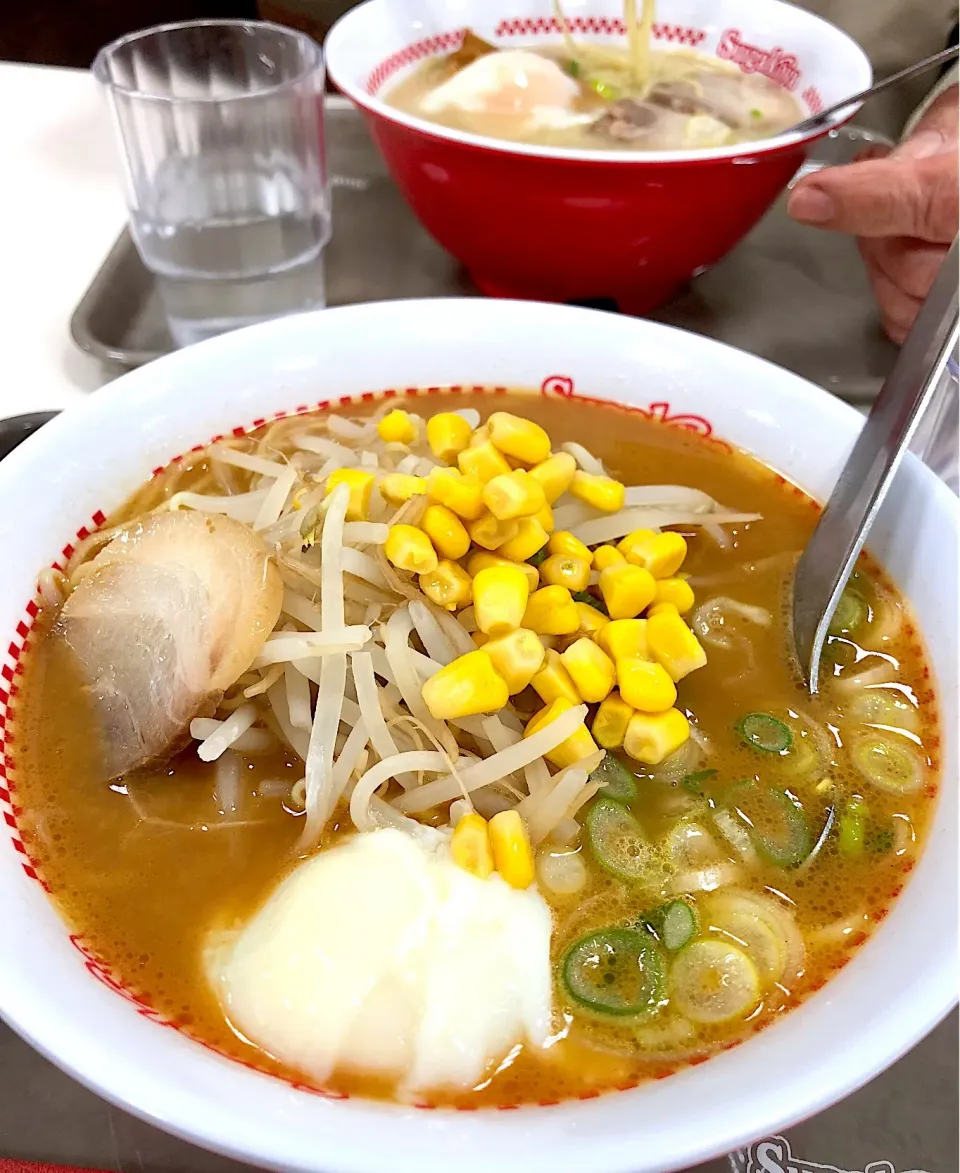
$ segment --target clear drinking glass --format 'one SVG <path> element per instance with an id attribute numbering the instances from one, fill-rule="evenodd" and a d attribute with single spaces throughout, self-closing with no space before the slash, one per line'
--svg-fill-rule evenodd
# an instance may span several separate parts
<path id="1" fill-rule="evenodd" d="M 132 235 L 145 264 L 156 277 L 175 343 L 180 346 L 264 319 L 325 305 L 322 251 L 331 233 L 330 202 L 325 165 L 323 110 L 324 66 L 321 48 L 307 35 L 270 23 L 220 20 L 167 24 L 126 36 L 100 50 L 92 69 L 108 95 L 121 153 Z"/>

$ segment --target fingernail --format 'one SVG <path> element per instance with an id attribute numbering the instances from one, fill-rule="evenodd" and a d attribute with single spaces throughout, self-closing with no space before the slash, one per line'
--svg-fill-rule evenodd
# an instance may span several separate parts
<path id="1" fill-rule="evenodd" d="M 822 223 L 831 219 L 835 213 L 835 205 L 833 199 L 821 189 L 813 186 L 799 186 L 792 194 L 788 203 L 788 212 L 794 219 L 809 223 Z"/>
<path id="2" fill-rule="evenodd" d="M 943 153 L 948 150 L 957 149 L 955 143 L 951 143 L 947 136 L 939 130 L 924 130 L 915 134 L 895 149 L 893 156 L 898 159 L 920 159 Z"/>

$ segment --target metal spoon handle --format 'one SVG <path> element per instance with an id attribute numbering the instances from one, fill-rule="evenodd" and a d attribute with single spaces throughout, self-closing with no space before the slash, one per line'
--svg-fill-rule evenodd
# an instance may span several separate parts
<path id="1" fill-rule="evenodd" d="M 834 104 L 791 127 L 783 133 L 808 132 L 815 130 L 829 122 L 833 115 L 854 104 L 869 98 L 893 85 L 914 75 L 956 58 L 960 52 L 960 47 L 952 46 L 931 56 L 913 64 L 883 79 L 869 87 Z"/>
<path id="2" fill-rule="evenodd" d="M 834 610 L 922 414 L 935 392 L 958 338 L 958 243 L 955 239 L 910 333 L 864 424 L 811 538 L 798 563 L 794 579 L 793 626 L 797 653 L 811 693 L 817 691 L 820 658 Z"/>

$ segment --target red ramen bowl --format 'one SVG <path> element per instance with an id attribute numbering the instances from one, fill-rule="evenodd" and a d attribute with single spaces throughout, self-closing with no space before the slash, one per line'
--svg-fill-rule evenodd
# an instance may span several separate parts
<path id="1" fill-rule="evenodd" d="M 368 0 L 336 23 L 325 45 L 330 77 L 361 110 L 397 184 L 426 229 L 467 268 L 480 289 L 491 295 L 553 301 L 614 298 L 625 312 L 642 313 L 665 301 L 689 279 L 724 256 L 770 207 L 828 126 L 815 134 L 792 134 L 719 148 L 650 152 L 572 149 L 521 144 L 460 132 L 402 112 L 386 104 L 392 87 L 429 57 L 446 54 L 460 46 L 465 26 L 501 47 L 527 48 L 559 43 L 559 26 L 550 0 L 435 0 L 428 5 L 408 5 L 389 0 Z M 760 73 L 792 93 L 806 117 L 871 84 L 872 73 L 866 55 L 850 37 L 818 17 L 778 0 L 659 0 L 653 35 L 655 49 L 690 48 L 733 64 L 745 73 Z M 591 42 L 623 43 L 622 0 L 568 0 L 563 7 L 576 38 Z"/>

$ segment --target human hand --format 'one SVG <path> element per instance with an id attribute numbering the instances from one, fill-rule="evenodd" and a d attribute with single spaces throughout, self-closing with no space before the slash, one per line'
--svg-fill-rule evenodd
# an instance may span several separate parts
<path id="1" fill-rule="evenodd" d="M 843 166 L 825 169 L 798 182 L 788 201 L 787 212 L 799 222 L 856 235 L 885 330 L 893 342 L 902 343 L 909 331 L 958 229 L 958 85 L 954 85 L 936 99 L 905 142 L 881 158 L 875 156 Z"/>

